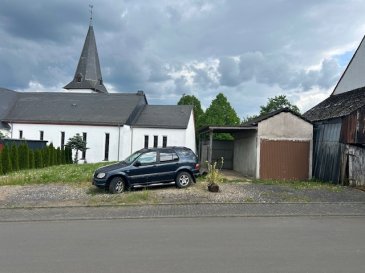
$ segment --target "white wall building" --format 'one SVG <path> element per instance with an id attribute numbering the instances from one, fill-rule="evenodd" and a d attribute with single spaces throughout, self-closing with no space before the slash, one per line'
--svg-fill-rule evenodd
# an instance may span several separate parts
<path id="1" fill-rule="evenodd" d="M 184 146 L 196 151 L 194 118 L 192 106 L 176 105 L 149 105 L 146 96 L 142 90 L 135 93 L 109 93 L 103 84 L 93 28 L 90 24 L 80 59 L 73 80 L 64 87 L 68 91 L 58 92 L 18 92 L 6 89 L 0 88 L 0 131 L 8 137 L 18 139 L 45 140 L 57 147 L 63 147 L 71 137 L 79 134 L 86 140 L 88 149 L 85 153 L 81 153 L 78 157 L 88 162 L 113 161 L 122 160 L 134 151 L 147 147 Z"/>

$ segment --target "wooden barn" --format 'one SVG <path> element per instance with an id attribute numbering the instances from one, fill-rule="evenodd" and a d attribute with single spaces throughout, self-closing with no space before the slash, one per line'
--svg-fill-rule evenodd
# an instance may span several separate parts
<path id="1" fill-rule="evenodd" d="M 346 185 L 359 186 L 365 186 L 365 96 L 365 44 L 364 37 L 336 86 L 331 96 L 305 113 L 304 117 L 311 121 L 314 125 L 314 141 L 313 176 L 318 179 Z"/>

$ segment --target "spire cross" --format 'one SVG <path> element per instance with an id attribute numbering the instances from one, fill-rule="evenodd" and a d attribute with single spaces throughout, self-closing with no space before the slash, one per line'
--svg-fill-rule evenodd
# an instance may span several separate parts
<path id="1" fill-rule="evenodd" d="M 93 5 L 89 4 L 90 12 L 90 25 L 92 25 L 92 21 L 93 17 L 92 18 L 93 14 Z"/>

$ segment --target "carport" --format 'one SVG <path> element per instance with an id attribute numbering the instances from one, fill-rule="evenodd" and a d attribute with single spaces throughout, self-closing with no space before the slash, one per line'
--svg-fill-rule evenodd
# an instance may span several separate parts
<path id="1" fill-rule="evenodd" d="M 284 108 L 259 117 L 239 126 L 210 126 L 203 128 L 199 131 L 199 157 L 202 163 L 206 161 L 210 162 L 219 161 L 220 157 L 228 156 L 232 161 L 232 165 L 226 164 L 224 168 L 235 170 L 246 176 L 257 178 L 268 179 L 306 180 L 311 178 L 312 166 L 313 127 L 311 123 L 300 115 L 286 108 Z M 223 145 L 218 142 L 213 140 L 213 134 L 217 133 L 230 133 L 235 139 L 230 143 Z M 217 145 L 221 147 L 218 150 Z"/>

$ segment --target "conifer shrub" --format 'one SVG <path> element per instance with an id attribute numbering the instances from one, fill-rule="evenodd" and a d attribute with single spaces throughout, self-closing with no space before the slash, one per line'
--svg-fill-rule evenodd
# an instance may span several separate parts
<path id="1" fill-rule="evenodd" d="M 34 169 L 35 167 L 35 155 L 33 150 L 29 150 L 29 167 L 30 169 Z"/>
<path id="2" fill-rule="evenodd" d="M 2 152 L 0 152 L 0 175 L 3 175 L 2 162 Z"/>
<path id="3" fill-rule="evenodd" d="M 19 169 L 19 155 L 18 146 L 15 144 L 14 143 L 11 147 L 11 153 L 12 169 L 14 171 L 18 171 Z"/>
<path id="4" fill-rule="evenodd" d="M 35 168 L 43 168 L 44 166 L 43 159 L 43 155 L 42 150 L 39 149 L 35 151 L 34 154 Z"/>
<path id="5" fill-rule="evenodd" d="M 29 169 L 29 148 L 27 144 L 25 143 L 24 143 L 19 146 L 19 169 Z"/>
<path id="6" fill-rule="evenodd" d="M 12 164 L 10 154 L 9 147 L 6 145 L 5 145 L 2 151 L 2 170 L 4 174 L 6 174 L 12 171 Z"/>

